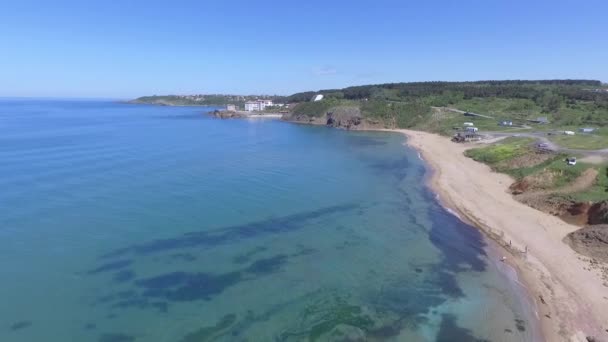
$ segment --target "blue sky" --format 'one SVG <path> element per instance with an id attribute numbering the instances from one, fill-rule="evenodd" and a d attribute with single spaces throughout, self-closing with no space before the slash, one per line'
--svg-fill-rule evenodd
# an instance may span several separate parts
<path id="1" fill-rule="evenodd" d="M 0 5 L 0 96 L 105 97 L 124 98 L 152 94 L 214 93 L 263 94 L 288 94 L 299 91 L 388 82 L 443 80 L 582 78 L 608 80 L 608 1 L 522 1 L 518 0 L 440 1 L 316 1 L 53 1 L 3 0 Z"/>

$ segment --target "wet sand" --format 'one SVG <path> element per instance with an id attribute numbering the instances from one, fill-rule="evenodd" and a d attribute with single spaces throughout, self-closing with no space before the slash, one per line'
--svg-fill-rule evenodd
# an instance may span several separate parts
<path id="1" fill-rule="evenodd" d="M 538 211 L 515 200 L 508 192 L 508 187 L 513 181 L 509 176 L 492 172 L 489 167 L 464 156 L 463 151 L 473 146 L 452 143 L 447 138 L 428 133 L 408 130 L 390 130 L 407 135 L 409 146 L 417 149 L 433 171 L 429 181 L 431 187 L 438 195 L 445 206 L 458 212 L 460 216 L 482 230 L 504 248 L 508 263 L 514 266 L 535 304 L 544 337 L 547 341 L 586 341 L 589 335 L 600 341 L 608 340 L 608 298 L 608 287 L 597 270 L 589 270 L 589 259 L 578 254 L 562 241 L 565 236 L 578 228 L 548 214 Z"/>

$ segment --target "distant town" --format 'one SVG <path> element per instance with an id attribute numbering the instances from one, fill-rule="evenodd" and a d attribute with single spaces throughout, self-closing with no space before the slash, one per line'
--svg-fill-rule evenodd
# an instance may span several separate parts
<path id="1" fill-rule="evenodd" d="M 279 109 L 283 108 L 288 105 L 284 103 L 275 103 L 269 99 L 258 99 L 253 101 L 246 101 L 244 104 L 244 111 L 251 112 L 264 111 L 272 107 L 274 109 Z M 239 111 L 238 105 L 232 104 L 228 104 L 226 109 L 229 111 Z M 320 94 L 316 94 L 311 100 L 313 102 L 317 102 L 323 100 L 324 95 Z"/>

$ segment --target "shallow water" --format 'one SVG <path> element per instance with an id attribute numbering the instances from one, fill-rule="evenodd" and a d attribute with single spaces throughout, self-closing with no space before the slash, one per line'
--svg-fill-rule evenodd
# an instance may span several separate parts
<path id="1" fill-rule="evenodd" d="M 537 334 L 520 291 L 487 252 L 487 242 L 479 233 L 442 208 L 424 185 L 425 167 L 415 152 L 404 147 L 402 135 L 367 132 L 350 132 L 264 120 L 213 120 L 201 114 L 211 108 L 142 106 L 95 101 L 0 100 L 0 268 L 3 272 L 0 294 L 0 341 L 114 341 L 282 341 L 354 339 L 408 341 L 529 341 Z"/>

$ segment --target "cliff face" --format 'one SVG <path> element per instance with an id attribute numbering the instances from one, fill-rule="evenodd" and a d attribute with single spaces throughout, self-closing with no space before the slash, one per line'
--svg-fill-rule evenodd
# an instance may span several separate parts
<path id="1" fill-rule="evenodd" d="M 575 201 L 563 196 L 550 194 L 546 195 L 531 196 L 519 195 L 514 190 L 512 185 L 511 191 L 516 194 L 515 198 L 521 202 L 536 209 L 552 215 L 557 216 L 569 223 L 580 226 L 608 225 L 608 200 L 597 202 L 581 202 Z M 517 181 L 514 185 L 518 185 Z"/>
<path id="2" fill-rule="evenodd" d="M 588 223 L 592 225 L 604 224 L 608 224 L 608 200 L 595 203 L 589 208 L 588 213 Z"/>
<path id="3" fill-rule="evenodd" d="M 351 130 L 360 130 L 386 128 L 395 128 L 390 125 L 386 125 L 379 121 L 369 119 L 362 116 L 359 108 L 351 107 L 337 107 L 332 109 L 323 116 L 311 116 L 304 114 L 297 114 L 293 113 L 285 114 L 282 119 L 291 122 L 316 125 L 323 125 L 336 128 Z"/>

